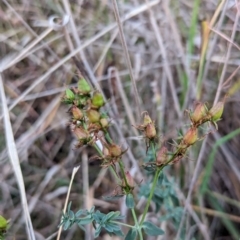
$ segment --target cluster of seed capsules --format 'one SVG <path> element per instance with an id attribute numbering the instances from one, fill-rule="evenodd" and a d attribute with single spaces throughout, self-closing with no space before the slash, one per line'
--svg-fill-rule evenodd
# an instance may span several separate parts
<path id="1" fill-rule="evenodd" d="M 78 88 L 67 89 L 64 97 L 62 101 L 67 104 L 71 104 L 69 111 L 71 115 L 71 119 L 70 123 L 71 129 L 74 134 L 78 139 L 78 143 L 75 147 L 80 147 L 84 145 L 91 145 L 96 147 L 97 140 L 100 140 L 103 146 L 103 149 L 101 149 L 102 155 L 95 158 L 102 160 L 102 166 L 107 167 L 114 164 L 119 161 L 122 156 L 126 150 L 123 150 L 120 146 L 116 144 L 110 138 L 105 138 L 102 136 L 107 134 L 110 123 L 109 119 L 106 113 L 101 113 L 100 108 L 105 104 L 103 95 L 98 91 L 92 91 L 91 87 L 84 78 L 81 78 L 78 83 Z"/>
<path id="2" fill-rule="evenodd" d="M 69 112 L 71 116 L 70 126 L 72 131 L 78 139 L 78 143 L 76 147 L 80 147 L 84 145 L 91 145 L 97 148 L 96 142 L 100 140 L 103 147 L 96 158 L 102 161 L 102 166 L 107 167 L 111 166 L 118 176 L 115 166 L 116 163 L 121 164 L 121 157 L 127 150 L 123 150 L 120 146 L 114 143 L 108 134 L 109 120 L 108 116 L 100 111 L 100 108 L 105 104 L 103 95 L 98 91 L 92 91 L 91 87 L 84 78 L 81 78 L 78 83 L 78 88 L 67 89 L 65 95 L 62 99 L 64 103 L 71 105 Z M 196 143 L 200 139 L 198 136 L 198 128 L 204 123 L 209 122 L 217 126 L 216 122 L 219 121 L 222 115 L 224 107 L 224 101 L 221 101 L 209 109 L 207 108 L 206 104 L 200 103 L 196 104 L 194 111 L 187 111 L 191 122 L 191 125 L 179 142 L 175 147 L 174 151 L 168 151 L 167 147 L 163 146 L 159 149 L 156 155 L 155 161 L 143 164 L 143 168 L 153 171 L 164 167 L 169 164 L 176 163 L 184 157 L 189 147 Z M 145 111 L 142 124 L 133 126 L 144 133 L 147 144 L 147 151 L 151 143 L 155 145 L 156 140 L 158 137 L 154 122 L 149 115 Z M 121 167 L 123 178 L 121 186 L 121 190 L 124 194 L 133 190 L 134 186 L 134 182 L 132 177 L 129 172 L 124 172 L 123 167 Z"/>
<path id="3" fill-rule="evenodd" d="M 191 125 L 179 142 L 175 147 L 175 150 L 172 152 L 168 151 L 167 147 L 163 146 L 158 151 L 155 162 L 149 162 L 144 164 L 143 167 L 148 170 L 153 170 L 157 168 L 162 168 L 167 165 L 175 163 L 182 159 L 186 155 L 187 149 L 201 139 L 198 135 L 198 128 L 205 123 L 208 122 L 212 123 L 217 129 L 217 125 L 216 122 L 220 120 L 223 113 L 224 107 L 224 101 L 221 101 L 209 109 L 207 108 L 206 104 L 201 103 L 197 103 L 194 111 L 187 111 L 191 122 Z M 147 113 L 145 113 L 144 119 L 142 124 L 135 127 L 144 132 L 146 138 L 148 143 L 154 142 L 157 137 L 157 135 L 154 123 L 151 119 Z"/>

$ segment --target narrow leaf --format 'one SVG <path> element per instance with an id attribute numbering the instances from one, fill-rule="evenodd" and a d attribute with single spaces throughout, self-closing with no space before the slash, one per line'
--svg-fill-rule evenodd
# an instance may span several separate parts
<path id="1" fill-rule="evenodd" d="M 129 230 L 125 238 L 125 240 L 135 240 L 137 236 L 137 230 L 134 228 L 133 228 Z"/>
<path id="2" fill-rule="evenodd" d="M 142 227 L 147 235 L 152 236 L 156 236 L 165 234 L 164 233 L 164 231 L 152 223 L 148 221 L 145 221 L 142 226 Z"/>
<path id="3" fill-rule="evenodd" d="M 126 197 L 126 206 L 131 209 L 134 208 L 134 199 L 132 194 L 128 194 Z"/>

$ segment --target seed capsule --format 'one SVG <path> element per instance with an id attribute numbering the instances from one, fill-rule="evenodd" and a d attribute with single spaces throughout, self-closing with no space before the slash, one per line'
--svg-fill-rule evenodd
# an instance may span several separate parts
<path id="1" fill-rule="evenodd" d="M 145 132 L 146 137 L 150 139 L 153 139 L 156 135 L 156 129 L 153 123 L 149 123 L 146 127 Z"/>
<path id="2" fill-rule="evenodd" d="M 134 186 L 134 180 L 130 173 L 129 172 L 128 170 L 125 174 L 128 186 L 132 188 L 134 188 L 135 184 Z M 125 186 L 125 181 L 123 181 L 123 185 Z"/>
<path id="3" fill-rule="evenodd" d="M 109 124 L 108 120 L 106 119 L 108 118 L 102 118 L 100 119 L 100 123 L 102 127 L 103 128 L 107 128 Z"/>
<path id="4" fill-rule="evenodd" d="M 66 89 L 66 90 L 65 94 L 67 99 L 72 100 L 76 99 L 75 98 L 75 95 L 74 94 L 70 89 Z"/>
<path id="5" fill-rule="evenodd" d="M 91 88 L 87 81 L 83 78 L 81 78 L 78 82 L 78 88 L 79 92 L 83 94 L 87 94 L 91 92 Z"/>
<path id="6" fill-rule="evenodd" d="M 152 123 L 152 120 L 148 114 L 145 114 L 144 116 L 143 125 L 146 126 L 151 123 Z"/>
<path id="7" fill-rule="evenodd" d="M 111 144 L 113 145 L 108 146 L 109 154 L 110 156 L 115 157 L 119 157 L 122 153 L 121 147 L 115 144 Z"/>
<path id="8" fill-rule="evenodd" d="M 211 116 L 211 120 L 214 121 L 218 121 L 221 117 L 223 113 L 224 107 L 224 102 L 219 102 L 209 110 L 209 115 Z"/>
<path id="9" fill-rule="evenodd" d="M 198 135 L 197 128 L 193 127 L 189 129 L 186 133 L 183 138 L 183 143 L 187 145 L 188 146 L 193 144 L 197 141 L 198 137 Z"/>
<path id="10" fill-rule="evenodd" d="M 95 92 L 93 95 L 91 100 L 92 102 L 93 107 L 98 109 L 99 108 L 103 106 L 104 104 L 104 100 L 103 95 L 99 92 Z"/>
<path id="11" fill-rule="evenodd" d="M 166 163 L 168 158 L 167 159 L 167 154 L 168 150 L 164 145 L 159 151 L 157 155 L 157 159 L 156 160 L 157 164 L 162 165 L 160 164 L 164 164 Z"/>
<path id="12" fill-rule="evenodd" d="M 207 113 L 205 105 L 201 103 L 198 103 L 194 111 L 191 115 L 191 119 L 193 123 L 196 123 L 203 119 L 206 115 Z"/>
<path id="13" fill-rule="evenodd" d="M 82 120 L 84 115 L 83 114 L 83 113 L 78 107 L 74 106 L 71 108 L 71 110 L 74 120 Z"/>
<path id="14" fill-rule="evenodd" d="M 97 111 L 93 109 L 91 109 L 87 111 L 87 116 L 89 120 L 90 123 L 95 123 L 99 121 L 100 119 L 100 113 Z"/>

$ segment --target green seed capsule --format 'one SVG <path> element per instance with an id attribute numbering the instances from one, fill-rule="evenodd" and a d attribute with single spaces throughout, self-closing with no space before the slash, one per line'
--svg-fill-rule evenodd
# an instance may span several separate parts
<path id="1" fill-rule="evenodd" d="M 103 95 L 99 92 L 95 92 L 92 97 L 91 102 L 92 100 L 92 104 L 94 108 L 99 108 L 103 106 L 104 104 L 104 100 Z"/>
<path id="2" fill-rule="evenodd" d="M 66 90 L 65 94 L 67 99 L 72 100 L 76 99 L 75 98 L 75 95 L 74 94 L 70 89 L 66 89 Z"/>
<path id="3" fill-rule="evenodd" d="M 0 215 L 0 230 L 4 230 L 5 231 L 7 227 L 7 221 L 4 217 Z"/>
<path id="4" fill-rule="evenodd" d="M 87 111 L 87 116 L 89 120 L 90 123 L 95 123 L 99 121 L 100 119 L 100 113 L 97 111 L 93 109 L 91 109 Z"/>
<path id="5" fill-rule="evenodd" d="M 223 113 L 224 108 L 224 104 L 223 102 L 219 102 L 209 110 L 209 114 L 210 114 L 212 122 L 213 121 L 218 121 L 221 117 Z"/>
<path id="6" fill-rule="evenodd" d="M 78 82 L 78 91 L 79 89 L 80 93 L 85 94 L 87 94 L 91 92 L 91 88 L 87 81 L 83 78 L 81 78 Z"/>

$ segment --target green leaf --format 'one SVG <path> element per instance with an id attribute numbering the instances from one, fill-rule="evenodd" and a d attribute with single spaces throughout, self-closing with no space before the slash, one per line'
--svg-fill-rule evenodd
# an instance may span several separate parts
<path id="1" fill-rule="evenodd" d="M 123 237 L 124 235 L 122 231 L 120 230 L 114 230 L 114 234 L 117 236 Z"/>
<path id="2" fill-rule="evenodd" d="M 116 231 L 122 230 L 120 229 L 122 228 L 118 225 L 114 223 L 109 222 L 109 224 L 108 222 L 106 226 L 111 228 L 113 232 Z"/>
<path id="3" fill-rule="evenodd" d="M 128 194 L 126 197 L 126 206 L 131 209 L 134 208 L 135 203 L 134 205 L 134 199 L 132 194 Z"/>
<path id="4" fill-rule="evenodd" d="M 72 202 L 69 202 L 67 209 L 67 213 L 69 213 L 69 210 L 70 212 Z"/>
<path id="5" fill-rule="evenodd" d="M 80 210 L 75 213 L 75 217 L 77 218 L 81 216 L 82 215 L 86 215 L 87 214 L 87 210 L 80 209 Z"/>
<path id="6" fill-rule="evenodd" d="M 112 216 L 111 220 L 112 220 L 120 219 L 118 218 L 123 216 L 120 216 L 120 212 L 119 211 L 115 211 L 113 216 Z"/>
<path id="7" fill-rule="evenodd" d="M 105 228 L 107 232 L 111 233 L 115 230 L 111 227 L 113 226 L 109 224 L 105 224 L 104 228 Z"/>
<path id="8" fill-rule="evenodd" d="M 113 217 L 114 217 L 115 213 L 116 212 L 112 211 L 110 212 L 106 215 L 103 217 L 102 221 L 105 222 L 109 220 Z"/>
<path id="9" fill-rule="evenodd" d="M 85 225 L 90 223 L 94 220 L 93 219 L 90 215 L 88 216 L 87 216 L 84 218 L 78 220 L 78 224 L 83 225 Z"/>
<path id="10" fill-rule="evenodd" d="M 147 235 L 152 236 L 156 236 L 165 234 L 164 233 L 164 231 L 152 223 L 148 221 L 145 221 L 142 226 L 142 227 Z"/>
<path id="11" fill-rule="evenodd" d="M 99 225 L 96 230 L 94 236 L 96 238 L 99 236 L 101 231 L 102 227 L 103 226 Z"/>
<path id="12" fill-rule="evenodd" d="M 70 220 L 69 219 L 64 223 L 63 228 L 65 230 L 69 229 L 69 228 L 71 224 Z"/>
<path id="13" fill-rule="evenodd" d="M 70 219 L 73 220 L 75 219 L 75 215 L 73 211 L 71 210 L 69 210 L 68 214 Z"/>
<path id="14" fill-rule="evenodd" d="M 133 228 L 129 230 L 125 238 L 125 240 L 135 240 L 137 236 L 137 230 L 134 228 Z"/>
<path id="15" fill-rule="evenodd" d="M 76 99 L 75 98 L 75 95 L 74 94 L 70 89 L 66 89 L 66 95 L 67 99 L 72 100 Z"/>

